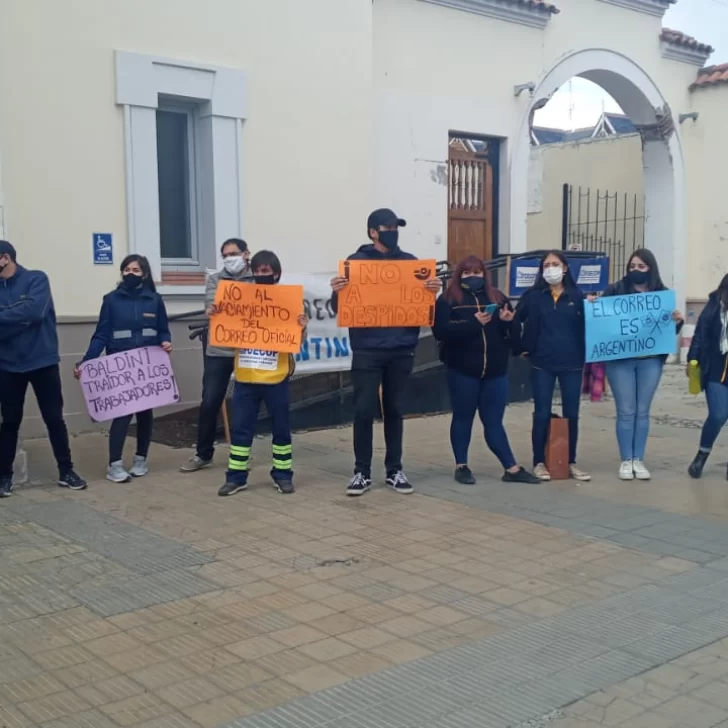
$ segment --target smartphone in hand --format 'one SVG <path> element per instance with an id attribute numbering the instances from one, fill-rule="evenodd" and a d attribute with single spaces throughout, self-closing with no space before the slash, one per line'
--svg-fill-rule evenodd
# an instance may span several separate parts
<path id="1" fill-rule="evenodd" d="M 485 307 L 484 312 L 491 316 L 495 315 L 499 308 L 499 304 L 490 304 Z"/>

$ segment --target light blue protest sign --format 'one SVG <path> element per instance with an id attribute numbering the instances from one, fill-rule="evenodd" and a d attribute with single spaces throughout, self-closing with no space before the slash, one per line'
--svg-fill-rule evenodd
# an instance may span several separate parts
<path id="1" fill-rule="evenodd" d="M 676 330 L 672 315 L 676 307 L 674 290 L 598 298 L 594 303 L 585 302 L 586 346 L 586 362 L 601 362 L 676 353 Z"/>

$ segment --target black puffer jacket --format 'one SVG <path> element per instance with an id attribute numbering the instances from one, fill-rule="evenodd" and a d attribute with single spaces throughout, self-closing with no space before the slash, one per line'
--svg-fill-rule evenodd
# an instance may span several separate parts
<path id="1" fill-rule="evenodd" d="M 520 351 L 520 325 L 516 321 L 504 322 L 500 319 L 498 313 L 494 314 L 489 323 L 484 326 L 479 323 L 475 317 L 476 312 L 483 311 L 487 305 L 500 302 L 490 300 L 485 291 L 475 293 L 463 291 L 463 301 L 450 303 L 443 295 L 437 300 L 435 311 L 435 322 L 432 330 L 434 336 L 441 344 L 441 359 L 446 366 L 465 375 L 481 379 L 495 378 L 507 374 L 509 356 Z M 512 309 L 506 299 L 499 298 L 505 300 L 504 307 Z"/>

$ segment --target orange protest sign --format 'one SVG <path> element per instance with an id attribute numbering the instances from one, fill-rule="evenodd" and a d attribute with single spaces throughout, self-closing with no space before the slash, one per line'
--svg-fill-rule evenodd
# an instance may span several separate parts
<path id="1" fill-rule="evenodd" d="M 338 293 L 338 324 L 342 327 L 359 328 L 431 326 L 434 322 L 435 294 L 426 289 L 425 282 L 434 278 L 436 260 L 350 260 L 339 262 L 339 275 L 348 279 L 349 284 Z"/>
<path id="2" fill-rule="evenodd" d="M 259 285 L 234 281 L 221 280 L 217 288 L 215 304 L 219 312 L 210 317 L 209 344 L 217 347 L 241 349 L 263 349 L 268 351 L 299 353 L 302 341 L 302 329 L 297 320 L 303 312 L 303 285 Z"/>

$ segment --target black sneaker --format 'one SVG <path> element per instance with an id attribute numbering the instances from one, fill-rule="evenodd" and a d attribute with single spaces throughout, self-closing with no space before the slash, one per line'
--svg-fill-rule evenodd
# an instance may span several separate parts
<path id="1" fill-rule="evenodd" d="M 59 487 L 67 488 L 74 491 L 79 491 L 87 489 L 87 484 L 74 470 L 70 470 L 59 477 L 58 484 Z"/>
<path id="2" fill-rule="evenodd" d="M 411 494 L 414 490 L 403 471 L 398 470 L 396 471 L 390 471 L 386 477 L 386 484 L 396 492 L 402 494 Z"/>
<path id="3" fill-rule="evenodd" d="M 465 466 L 458 466 L 455 471 L 454 476 L 455 481 L 461 484 L 468 485 L 472 485 L 476 483 L 476 480 L 468 466 L 464 465 Z"/>
<path id="4" fill-rule="evenodd" d="M 348 486 L 347 491 L 347 496 L 360 496 L 370 490 L 372 481 L 370 477 L 361 473 L 355 473 Z"/>
<path id="5" fill-rule="evenodd" d="M 539 484 L 542 482 L 540 478 L 527 471 L 521 466 L 517 472 L 511 472 L 505 471 L 501 481 L 505 482 L 531 484 Z"/>
<path id="6" fill-rule="evenodd" d="M 218 496 L 230 496 L 242 491 L 246 490 L 248 486 L 247 483 L 238 483 L 226 482 L 218 491 Z"/>
<path id="7" fill-rule="evenodd" d="M 12 495 L 13 486 L 12 477 L 8 476 L 0 478 L 0 498 L 6 498 Z"/>
<path id="8" fill-rule="evenodd" d="M 295 490 L 291 476 L 272 476 L 275 485 L 278 491 L 283 494 L 291 494 L 295 492 Z"/>

